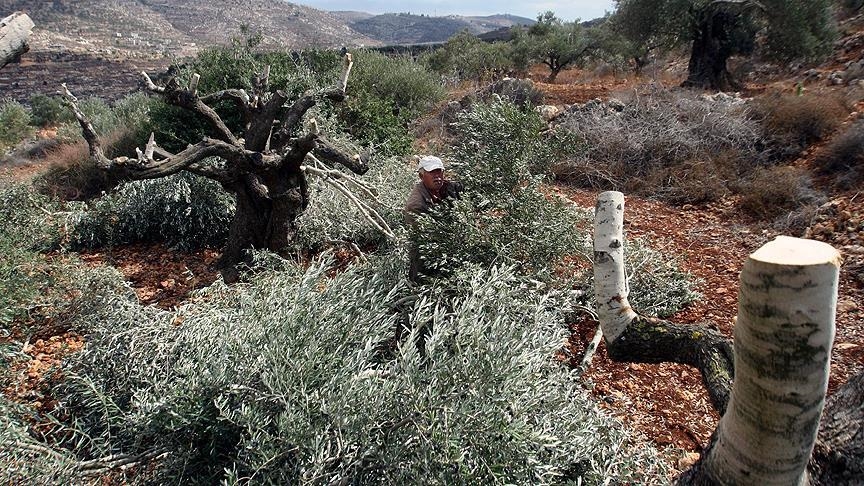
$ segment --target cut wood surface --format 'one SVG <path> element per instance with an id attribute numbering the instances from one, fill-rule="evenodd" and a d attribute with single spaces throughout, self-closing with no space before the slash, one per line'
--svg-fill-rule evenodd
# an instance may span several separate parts
<path id="1" fill-rule="evenodd" d="M 28 41 L 31 31 L 35 25 L 28 15 L 20 12 L 16 12 L 11 15 L 4 18 L 0 23 L 0 68 L 17 59 L 24 53 L 29 50 Z"/>

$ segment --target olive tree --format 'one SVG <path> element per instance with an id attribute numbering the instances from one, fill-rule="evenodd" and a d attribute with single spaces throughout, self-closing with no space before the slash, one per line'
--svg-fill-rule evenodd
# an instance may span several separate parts
<path id="1" fill-rule="evenodd" d="M 690 43 L 690 58 L 685 86 L 725 90 L 739 88 L 739 84 L 727 70 L 727 61 L 732 55 L 752 55 L 758 38 L 763 38 L 765 51 L 770 56 L 783 60 L 812 58 L 825 52 L 834 34 L 831 5 L 828 0 L 790 0 L 616 0 L 615 24 L 620 34 L 633 43 L 653 49 L 660 48 L 669 49 Z"/>
<path id="2" fill-rule="evenodd" d="M 552 83 L 565 67 L 581 64 L 596 47 L 595 43 L 587 34 L 587 30 L 577 22 L 563 22 L 555 16 L 553 12 L 549 11 L 539 15 L 537 23 L 533 25 L 525 32 L 516 30 L 513 42 L 513 51 L 514 61 L 518 68 L 527 68 L 528 63 L 539 62 L 547 66 L 550 71 L 547 81 Z"/>
<path id="3" fill-rule="evenodd" d="M 335 87 L 319 90 L 310 90 L 292 102 L 285 91 L 269 89 L 269 65 L 253 80 L 251 92 L 241 89 L 227 89 L 203 95 L 198 92 L 199 74 L 194 74 L 188 86 L 182 86 L 174 77 L 164 86 L 157 86 L 146 73 L 141 73 L 147 88 L 170 104 L 195 114 L 207 123 L 210 135 L 176 153 L 170 152 L 157 145 L 152 134 L 144 150 L 137 149 L 137 158 L 119 157 L 109 159 L 105 155 L 93 126 L 78 106 L 77 100 L 64 85 L 64 97 L 74 112 L 89 146 L 90 154 L 97 166 L 122 178 L 137 180 L 158 178 L 185 171 L 214 180 L 235 197 L 236 209 L 221 262 L 224 268 L 230 268 L 241 260 L 243 250 L 249 248 L 268 249 L 277 252 L 286 248 L 296 233 L 295 221 L 309 203 L 307 175 L 320 176 L 338 188 L 386 233 L 391 234 L 382 218 L 363 201 L 348 190 L 349 184 L 368 197 L 373 195 L 361 183 L 334 168 L 338 164 L 357 174 L 364 174 L 368 168 L 365 158 L 347 153 L 321 133 L 314 119 L 308 121 L 305 132 L 302 128 L 304 115 L 321 100 L 343 101 L 352 63 L 351 55 L 346 53 L 342 74 Z M 235 134 L 211 105 L 222 102 L 232 103 L 240 117 L 242 134 Z"/>

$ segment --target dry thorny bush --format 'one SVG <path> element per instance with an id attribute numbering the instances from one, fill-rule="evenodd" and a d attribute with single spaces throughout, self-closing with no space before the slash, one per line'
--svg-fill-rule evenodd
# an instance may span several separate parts
<path id="1" fill-rule="evenodd" d="M 800 154 L 809 145 L 831 133 L 849 109 L 838 96 L 789 96 L 769 95 L 757 100 L 745 100 L 729 96 L 714 97 L 698 96 L 683 90 L 664 90 L 649 86 L 645 91 L 634 91 L 619 110 L 601 102 L 574 107 L 562 122 L 563 128 L 573 133 L 582 144 L 582 150 L 557 164 L 553 170 L 559 178 L 582 185 L 607 189 L 611 188 L 659 198 L 675 203 L 699 203 L 713 200 L 730 193 L 741 193 L 749 200 L 744 207 L 755 216 L 769 218 L 777 215 L 771 201 L 777 202 L 784 209 L 791 209 L 787 201 L 800 202 L 810 198 L 805 177 L 792 178 L 794 171 L 765 168 Z M 765 175 L 774 170 L 787 183 L 783 197 L 777 196 L 777 187 L 758 187 L 763 182 L 771 185 Z"/>
<path id="2" fill-rule="evenodd" d="M 677 202 L 702 202 L 728 192 L 730 182 L 764 158 L 761 125 L 749 115 L 747 105 L 739 101 L 717 101 L 697 98 L 687 92 L 672 91 L 649 88 L 648 92 L 635 91 L 620 111 L 609 108 L 605 103 L 591 103 L 571 110 L 562 123 L 563 128 L 573 133 L 583 143 L 583 149 L 574 156 L 559 163 L 554 169 L 557 177 L 583 185 L 662 197 Z"/>

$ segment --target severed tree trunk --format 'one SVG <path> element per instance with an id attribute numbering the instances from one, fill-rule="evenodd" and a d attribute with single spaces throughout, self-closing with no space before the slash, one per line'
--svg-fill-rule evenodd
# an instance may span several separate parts
<path id="1" fill-rule="evenodd" d="M 726 409 L 733 376 L 732 350 L 730 342 L 718 332 L 704 326 L 676 324 L 639 315 L 629 305 L 627 284 L 624 266 L 624 246 L 623 223 L 624 197 L 621 192 L 604 192 L 598 196 L 594 227 L 594 286 L 597 312 L 609 356 L 615 361 L 645 363 L 675 362 L 689 365 L 699 369 L 713 406 L 722 414 Z"/>
<path id="2" fill-rule="evenodd" d="M 26 53 L 29 49 L 28 40 L 34 24 L 30 17 L 26 14 L 20 12 L 16 12 L 0 21 L 0 68 L 19 59 L 22 54 Z"/>
<path id="3" fill-rule="evenodd" d="M 864 483 L 864 373 L 851 378 L 828 402 L 821 424 L 820 419 L 827 389 L 830 355 L 833 340 L 840 254 L 826 243 L 780 236 L 750 256 L 742 272 L 738 319 L 735 329 L 734 367 L 724 361 L 733 355 L 723 343 L 710 339 L 700 342 L 704 328 L 678 325 L 639 316 L 629 305 L 627 284 L 623 261 L 623 194 L 615 192 L 599 194 L 595 219 L 595 290 L 598 314 L 611 358 L 621 361 L 642 362 L 666 361 L 693 364 L 701 370 L 712 402 L 724 414 L 701 460 L 678 479 L 678 485 L 797 485 L 852 486 Z M 723 385 L 734 369 L 734 387 L 731 391 Z"/>
<path id="4" fill-rule="evenodd" d="M 807 485 L 809 480 L 806 468 L 814 446 L 827 388 L 834 327 L 840 259 L 840 253 L 826 243 L 781 236 L 750 255 L 742 270 L 738 319 L 735 329 L 735 380 L 731 400 L 701 461 L 680 478 L 680 485 Z"/>

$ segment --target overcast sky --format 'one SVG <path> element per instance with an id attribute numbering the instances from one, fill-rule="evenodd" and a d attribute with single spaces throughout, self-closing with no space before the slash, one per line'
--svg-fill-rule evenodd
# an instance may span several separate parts
<path id="1" fill-rule="evenodd" d="M 610 0 L 593 1 L 581 0 L 562 1 L 558 0 L 531 0 L 518 2 L 510 0 L 497 1 L 465 0 L 404 0 L 400 1 L 386 0 L 296 0 L 292 2 L 327 10 L 347 10 L 362 11 L 376 14 L 398 12 L 420 13 L 441 16 L 453 14 L 464 15 L 486 15 L 507 13 L 533 19 L 541 12 L 552 10 L 561 18 L 568 21 L 577 19 L 588 20 L 603 16 L 605 12 L 613 9 L 614 2 Z"/>

